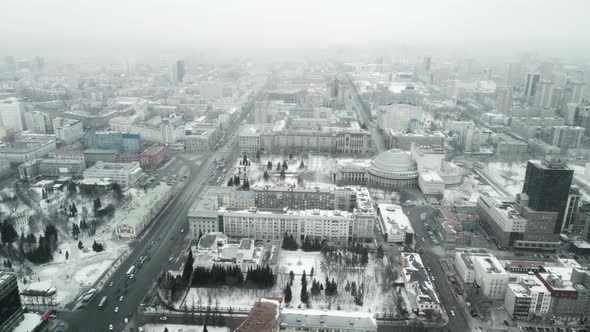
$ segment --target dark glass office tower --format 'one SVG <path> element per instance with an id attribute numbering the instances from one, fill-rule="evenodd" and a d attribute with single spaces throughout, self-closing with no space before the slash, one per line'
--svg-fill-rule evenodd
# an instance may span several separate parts
<path id="1" fill-rule="evenodd" d="M 10 273 L 0 272 L 0 331 L 5 331 L 9 332 L 14 330 L 20 323 L 23 319 L 23 314 L 17 282 L 15 275 Z"/>
<path id="2" fill-rule="evenodd" d="M 542 161 L 528 161 L 525 178 L 522 192 L 527 194 L 529 198 L 528 206 L 533 209 L 539 211 L 545 211 L 558 212 L 557 220 L 554 229 L 554 233 L 560 233 L 564 215 L 566 208 L 574 171 L 566 168 L 565 163 L 559 159 L 554 158 L 552 159 L 546 159 Z"/>

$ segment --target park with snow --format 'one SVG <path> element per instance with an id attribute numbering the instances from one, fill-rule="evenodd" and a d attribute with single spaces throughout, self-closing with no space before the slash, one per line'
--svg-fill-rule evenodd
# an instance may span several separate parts
<path id="1" fill-rule="evenodd" d="M 14 188 L 4 188 L 0 194 L 0 215 L 4 221 L 2 225 L 2 247 L 0 251 L 0 260 L 18 274 L 19 289 L 35 290 L 37 286 L 45 289 L 47 284 L 58 290 L 52 301 L 57 308 L 65 308 L 81 294 L 96 285 L 99 280 L 124 253 L 129 250 L 128 240 L 118 239 L 113 236 L 114 222 L 125 215 L 125 210 L 132 199 L 145 195 L 144 191 L 133 189 L 124 190 L 117 186 L 99 186 L 67 183 L 60 187 L 54 185 L 53 181 L 43 180 L 35 184 L 17 183 Z"/>
<path id="2" fill-rule="evenodd" d="M 348 311 L 357 311 L 390 315 L 396 315 L 399 293 L 393 291 L 397 271 L 384 259 L 362 247 L 353 248 L 332 248 L 319 251 L 281 250 L 275 284 L 267 288 L 260 288 L 224 285 L 213 287 L 189 287 L 183 296 L 173 304 L 179 310 L 197 310 L 209 307 L 219 311 L 248 312 L 259 297 L 284 297 L 285 306 L 291 308 L 301 308 Z M 304 296 L 302 288 L 307 290 Z"/>

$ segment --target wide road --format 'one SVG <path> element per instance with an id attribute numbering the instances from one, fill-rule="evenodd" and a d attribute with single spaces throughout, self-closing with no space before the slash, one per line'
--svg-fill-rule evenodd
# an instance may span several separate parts
<path id="1" fill-rule="evenodd" d="M 379 131 L 372 118 L 370 111 L 363 101 L 357 90 L 357 88 L 349 75 L 347 73 L 346 78 L 348 82 L 351 87 L 352 103 L 353 107 L 356 111 L 360 121 L 364 123 L 366 127 L 366 129 L 370 132 L 374 142 L 377 153 L 380 153 L 386 150 L 386 146 L 384 135 Z"/>
<path id="2" fill-rule="evenodd" d="M 61 319 L 67 322 L 68 330 L 73 332 L 108 331 L 111 323 L 114 331 L 130 331 L 124 320 L 127 316 L 131 321 L 142 300 L 156 282 L 158 275 L 168 266 L 171 255 L 175 257 L 182 243 L 181 238 L 188 233 L 187 213 L 191 206 L 211 177 L 215 169 L 214 160 L 219 160 L 223 158 L 231 162 L 238 156 L 236 140 L 232 139 L 217 151 L 200 154 L 175 154 L 175 158 L 189 167 L 190 172 L 184 186 L 180 188 L 176 196 L 151 223 L 150 229 L 132 244 L 132 252 L 105 284 L 102 290 L 98 292 L 85 309 L 77 311 L 66 311 L 58 313 Z M 135 274 L 132 280 L 125 274 L 130 267 L 136 265 L 142 255 L 150 257 Z M 233 133 L 247 112 L 243 111 L 241 116 L 227 132 Z M 103 296 L 107 296 L 107 301 L 103 308 L 98 308 L 98 303 Z M 123 296 L 122 302 L 118 299 Z M 114 311 L 118 306 L 118 312 Z"/>
<path id="3" fill-rule="evenodd" d="M 446 251 L 433 243 L 423 222 L 420 215 L 424 213 L 431 213 L 434 209 L 428 205 L 420 205 L 413 207 L 403 207 L 411 223 L 415 233 L 417 246 L 420 246 L 423 250 L 421 257 L 423 262 L 426 267 L 430 267 L 432 276 L 435 278 L 434 283 L 441 302 L 444 306 L 449 316 L 449 323 L 441 330 L 462 331 L 470 331 L 468 324 L 469 319 L 463 304 L 458 301 L 448 283 L 445 272 L 442 267 L 441 260 L 446 258 Z M 455 311 L 455 316 L 450 315 L 450 310 Z"/>

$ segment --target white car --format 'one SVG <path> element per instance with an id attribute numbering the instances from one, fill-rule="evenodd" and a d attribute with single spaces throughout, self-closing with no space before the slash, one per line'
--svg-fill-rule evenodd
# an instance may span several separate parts
<path id="1" fill-rule="evenodd" d="M 454 310 L 450 310 L 450 312 L 451 316 L 455 316 L 455 314 Z"/>
<path id="2" fill-rule="evenodd" d="M 117 313 L 119 312 L 119 307 L 117 307 L 119 306 L 115 307 L 114 312 Z"/>
<path id="3" fill-rule="evenodd" d="M 119 301 L 122 302 L 124 298 L 124 296 L 122 295 L 119 297 Z"/>
<path id="4" fill-rule="evenodd" d="M 124 322 L 126 325 L 129 321 L 128 318 L 124 318 Z"/>
<path id="5" fill-rule="evenodd" d="M 114 330 L 114 328 L 112 324 L 109 324 L 109 329 L 110 331 Z"/>

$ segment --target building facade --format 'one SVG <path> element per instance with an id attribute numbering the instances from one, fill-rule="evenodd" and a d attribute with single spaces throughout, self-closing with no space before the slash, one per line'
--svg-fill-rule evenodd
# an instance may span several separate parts
<path id="1" fill-rule="evenodd" d="M 0 308 L 3 308 L 0 311 L 0 331 L 12 332 L 21 322 L 24 319 L 22 306 L 16 276 L 10 273 L 0 271 Z"/>
<path id="2" fill-rule="evenodd" d="M 97 161 L 92 167 L 85 170 L 83 174 L 85 179 L 109 180 L 117 183 L 124 187 L 131 186 L 129 187 L 135 186 L 139 179 L 143 178 L 143 173 L 138 162 L 121 163 Z"/>

